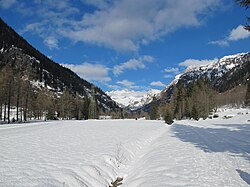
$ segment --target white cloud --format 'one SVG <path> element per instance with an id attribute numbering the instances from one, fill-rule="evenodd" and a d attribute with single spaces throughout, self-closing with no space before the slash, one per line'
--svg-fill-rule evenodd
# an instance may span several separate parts
<path id="1" fill-rule="evenodd" d="M 96 64 L 84 63 L 82 64 L 78 64 L 80 65 L 74 64 L 61 64 L 64 66 L 70 69 L 76 73 L 82 78 L 87 80 L 88 81 L 96 81 L 104 83 L 105 82 L 111 81 L 111 78 L 108 76 L 109 68 L 103 65 L 99 64 Z"/>
<path id="2" fill-rule="evenodd" d="M 117 85 L 105 84 L 107 87 L 112 89 L 113 90 L 117 90 L 121 88 L 121 87 Z"/>
<path id="3" fill-rule="evenodd" d="M 155 82 L 151 82 L 150 85 L 153 86 L 164 87 L 165 85 L 160 81 L 153 81 Z"/>
<path id="4" fill-rule="evenodd" d="M 45 38 L 44 43 L 49 49 L 58 49 L 58 40 L 54 37 L 50 36 L 50 37 Z"/>
<path id="5" fill-rule="evenodd" d="M 114 1 L 108 0 L 81 0 L 80 2 L 96 7 L 89 13 L 85 9 L 81 10 L 69 0 L 61 0 L 57 3 L 53 0 L 34 0 L 33 2 L 27 1 L 23 1 L 17 6 L 21 7 L 23 14 L 31 13 L 39 18 L 36 22 L 32 22 L 28 24 L 39 24 L 39 28 L 33 29 L 23 29 L 27 32 L 33 32 L 43 38 L 49 37 L 51 33 L 55 33 L 55 37 L 63 37 L 68 38 L 76 42 L 80 41 L 90 43 L 101 46 L 112 48 L 118 51 L 135 51 L 139 49 L 141 45 L 145 45 L 166 35 L 180 28 L 186 27 L 197 26 L 201 25 L 204 21 L 204 15 L 209 15 L 219 4 L 222 0 L 187 0 L 184 4 L 182 0 L 136 0 L 118 0 Z M 27 10 L 26 13 L 22 10 Z"/>
<path id="6" fill-rule="evenodd" d="M 240 25 L 239 26 L 231 31 L 228 37 L 228 40 L 231 41 L 235 41 L 248 38 L 250 36 L 250 32 L 245 29 L 244 30 L 244 26 Z"/>
<path id="7" fill-rule="evenodd" d="M 180 73 L 180 72 L 179 68 L 172 68 L 168 67 L 170 68 L 165 68 L 163 72 L 166 73 L 168 73 L 162 77 L 166 78 L 171 78 L 176 77 L 174 76 Z"/>
<path id="8" fill-rule="evenodd" d="M 164 72 L 168 73 L 172 73 L 177 74 L 179 73 L 179 68 L 168 68 L 164 69 Z"/>
<path id="9" fill-rule="evenodd" d="M 128 88 L 130 88 L 134 87 L 135 83 L 127 80 L 123 80 L 121 81 L 117 81 L 117 84 L 119 84 Z"/>
<path id="10" fill-rule="evenodd" d="M 131 59 L 124 63 L 114 66 L 113 71 L 114 75 L 116 75 L 116 76 L 124 72 L 124 70 L 131 70 L 144 69 L 146 67 L 144 63 L 147 62 L 153 62 L 154 60 L 154 58 L 150 56 L 146 56 L 148 55 L 144 56 L 143 56 L 137 59 Z"/>
<path id="11" fill-rule="evenodd" d="M 221 40 L 211 41 L 208 43 L 211 44 L 218 45 L 222 47 L 225 47 L 229 45 L 229 42 L 228 41 L 224 39 L 225 40 Z"/>
<path id="12" fill-rule="evenodd" d="M 16 0 L 0 0 L 0 7 L 4 9 L 7 9 L 14 5 L 16 2 Z"/>
<path id="13" fill-rule="evenodd" d="M 167 79 L 169 78 L 173 78 L 175 76 L 172 74 L 169 74 L 162 76 Z"/>
<path id="14" fill-rule="evenodd" d="M 118 0 L 112 3 L 106 3 L 109 1 L 103 1 L 105 2 L 95 0 L 92 4 L 98 7 L 100 11 L 95 11 L 91 14 L 84 14 L 82 21 L 78 24 L 77 28 L 65 30 L 65 35 L 77 41 L 82 41 L 105 46 L 119 50 L 132 51 L 136 51 L 142 44 L 146 44 L 167 34 L 174 31 L 179 28 L 190 26 L 197 26 L 201 24 L 202 20 L 200 20 L 202 14 L 208 14 L 208 11 L 213 9 L 221 0 L 189 0 L 184 3 L 180 0 L 173 1 L 171 0 L 137 0 L 136 3 L 132 0 Z"/>
<path id="15" fill-rule="evenodd" d="M 144 91 L 145 87 L 141 86 L 137 86 L 134 82 L 129 81 L 125 79 L 126 80 L 118 81 L 115 83 L 122 86 L 119 88 L 126 89 L 143 89 Z"/>
<path id="16" fill-rule="evenodd" d="M 201 67 L 199 66 L 210 64 L 218 61 L 218 59 L 216 58 L 212 60 L 206 60 L 208 59 L 202 60 L 192 59 L 188 59 L 180 63 L 179 62 L 179 66 L 190 67 Z"/>
<path id="17" fill-rule="evenodd" d="M 75 15 L 80 13 L 79 9 L 73 6 L 69 0 L 61 0 L 55 3 L 55 0 L 35 0 L 31 1 L 22 1 L 16 4 L 13 10 L 18 12 L 24 16 L 34 17 L 35 22 L 30 22 L 21 30 L 21 34 L 29 32 L 42 38 L 44 42 L 45 47 L 46 45 L 49 49 L 58 48 L 59 44 L 58 40 L 64 36 L 60 32 L 66 28 L 72 28 L 76 23 L 75 19 Z"/>
<path id="18" fill-rule="evenodd" d="M 230 31 L 230 33 L 225 38 L 220 40 L 210 41 L 209 44 L 213 44 L 218 45 L 223 47 L 224 46 L 229 46 L 229 43 L 233 41 L 236 41 L 246 39 L 249 37 L 250 37 L 250 32 L 244 29 L 244 26 L 240 25 Z"/>

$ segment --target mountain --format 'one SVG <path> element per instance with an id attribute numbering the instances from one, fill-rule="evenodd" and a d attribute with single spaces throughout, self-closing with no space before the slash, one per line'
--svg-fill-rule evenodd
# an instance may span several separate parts
<path id="1" fill-rule="evenodd" d="M 247 84 L 247 80 L 249 79 L 250 73 L 250 52 L 244 53 L 226 56 L 213 63 L 196 67 L 189 67 L 185 70 L 183 74 L 177 75 L 173 81 L 161 92 L 161 100 L 169 101 L 172 95 L 174 89 L 177 84 L 181 81 L 184 85 L 188 85 L 193 82 L 200 79 L 207 79 L 214 88 L 217 91 L 221 93 L 229 90 L 241 84 Z"/>
<path id="2" fill-rule="evenodd" d="M 92 98 L 91 91 L 93 87 L 95 91 L 95 98 L 99 107 L 104 111 L 116 111 L 120 107 L 104 92 L 99 88 L 92 84 L 81 78 L 75 73 L 69 69 L 64 67 L 53 61 L 40 52 L 32 46 L 23 38 L 19 35 L 9 26 L 0 18 L 0 71 L 7 67 L 11 68 L 16 74 L 21 75 L 22 79 L 28 79 L 32 85 L 33 89 L 37 90 L 41 90 L 41 88 L 45 88 L 51 92 L 53 92 L 57 97 L 61 95 L 63 91 L 68 90 L 73 95 L 77 95 L 82 98 Z"/>
<path id="3" fill-rule="evenodd" d="M 150 90 L 146 92 L 140 91 L 134 91 L 126 89 L 122 90 L 118 90 L 107 92 L 106 92 L 112 99 L 118 103 L 121 107 L 126 108 L 132 111 L 133 111 L 151 102 L 153 98 L 154 97 L 158 97 L 161 91 L 156 89 L 150 89 Z"/>
<path id="4" fill-rule="evenodd" d="M 219 93 L 224 93 L 230 90 L 236 89 L 237 92 L 236 87 L 240 85 L 246 85 L 248 80 L 250 79 L 250 52 L 243 53 L 232 55 L 226 56 L 217 60 L 217 61 L 210 64 L 193 67 L 189 67 L 181 74 L 177 75 L 173 81 L 161 91 L 157 98 L 157 104 L 165 104 L 170 102 L 172 98 L 174 92 L 178 84 L 182 84 L 186 87 L 198 80 L 207 80 L 214 90 Z M 150 109 L 150 103 L 147 103 L 137 110 L 142 110 L 148 112 Z"/>

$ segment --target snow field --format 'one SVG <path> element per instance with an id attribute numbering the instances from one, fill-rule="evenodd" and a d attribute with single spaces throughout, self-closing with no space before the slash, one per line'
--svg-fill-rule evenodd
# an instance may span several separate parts
<path id="1" fill-rule="evenodd" d="M 123 177 L 123 187 L 157 187 L 192 186 L 196 187 L 205 186 L 250 186 L 250 120 L 250 112 L 245 109 L 233 110 L 228 109 L 219 113 L 219 118 L 206 120 L 194 121 L 183 120 L 175 122 L 172 126 L 167 126 L 161 121 L 129 120 L 114 120 L 64 121 L 15 125 L 0 125 L 0 186 L 87 186 L 92 187 L 107 186 L 119 176 Z M 223 115 L 232 115 L 231 119 L 223 119 Z"/>
<path id="2" fill-rule="evenodd" d="M 134 159 L 141 151 L 141 149 L 148 145 L 156 136 L 162 133 L 166 129 L 162 122 L 157 122 L 129 120 L 99 121 L 63 121 L 22 125 L 16 125 L 12 128 L 11 125 L 1 126 L 0 131 L 0 139 L 1 143 L 0 152 L 0 186 L 94 186 L 107 186 L 119 173 L 119 168 Z"/>

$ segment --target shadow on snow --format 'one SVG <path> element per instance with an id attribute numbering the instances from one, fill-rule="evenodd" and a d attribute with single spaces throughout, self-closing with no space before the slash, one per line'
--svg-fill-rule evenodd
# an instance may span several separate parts
<path id="1" fill-rule="evenodd" d="M 250 185 L 250 174 L 249 174 L 246 172 L 242 171 L 238 169 L 235 171 L 237 171 L 242 179 L 249 185 Z"/>
<path id="2" fill-rule="evenodd" d="M 250 162 L 250 124 L 236 124 L 232 125 L 214 124 L 217 128 L 209 128 L 189 126 L 180 124 L 176 124 L 172 126 L 171 130 L 174 134 L 174 136 L 178 138 L 182 141 L 191 143 L 205 152 L 229 152 L 233 156 L 237 156 L 242 157 Z M 241 170 L 236 169 L 240 176 L 246 183 L 250 185 L 250 174 Z M 222 128 L 218 128 L 218 126 L 222 126 Z"/>
<path id="3" fill-rule="evenodd" d="M 179 124 L 176 124 L 172 126 L 171 130 L 174 134 L 174 136 L 185 142 L 189 142 L 206 152 L 229 152 L 233 156 L 238 156 L 242 157 L 247 160 L 250 161 L 250 124 L 235 124 L 231 125 L 215 124 L 215 126 L 222 126 L 222 128 L 208 128 L 191 126 Z"/>

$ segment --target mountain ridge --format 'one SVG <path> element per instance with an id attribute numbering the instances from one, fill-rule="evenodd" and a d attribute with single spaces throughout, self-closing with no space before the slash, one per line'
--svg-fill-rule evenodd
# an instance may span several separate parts
<path id="1" fill-rule="evenodd" d="M 201 79 L 207 79 L 213 87 L 217 92 L 222 93 L 231 89 L 232 89 L 238 85 L 242 84 L 246 85 L 249 79 L 250 75 L 250 52 L 241 53 L 230 55 L 225 56 L 212 63 L 204 65 L 192 67 L 190 66 L 186 68 L 183 73 L 176 75 L 174 79 L 163 89 L 157 98 L 157 104 L 169 103 L 170 102 L 177 85 L 180 83 L 182 83 L 186 86 L 195 81 Z M 147 104 L 138 109 L 138 111 L 142 110 L 148 112 L 150 111 L 150 107 L 151 103 L 147 103 Z"/>
<path id="2" fill-rule="evenodd" d="M 122 107 L 128 109 L 132 111 L 136 110 L 144 105 L 145 105 L 151 102 L 153 98 L 154 97 L 158 97 L 159 93 L 160 95 L 161 90 L 153 89 L 151 89 L 147 91 L 136 91 L 125 89 L 123 90 L 114 90 L 106 93 Z"/>

